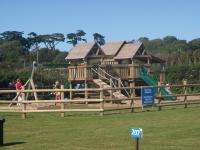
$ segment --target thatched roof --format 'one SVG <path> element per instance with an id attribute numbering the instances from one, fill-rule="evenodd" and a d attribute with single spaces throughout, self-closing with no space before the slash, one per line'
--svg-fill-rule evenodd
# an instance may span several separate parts
<path id="1" fill-rule="evenodd" d="M 68 60 L 82 59 L 86 58 L 88 54 L 94 46 L 96 44 L 94 43 L 80 43 L 82 44 L 78 44 L 73 48 L 72 48 L 68 55 L 65 59 Z"/>
<path id="2" fill-rule="evenodd" d="M 105 44 L 102 48 L 103 52 L 108 56 L 113 56 L 117 54 L 117 53 L 125 42 L 126 41 L 120 41 L 118 42 L 109 42 Z"/>
<path id="3" fill-rule="evenodd" d="M 135 55 L 139 49 L 141 47 L 142 43 L 126 43 L 128 44 L 124 44 L 123 47 L 122 47 L 117 55 L 117 56 L 114 57 L 114 59 L 132 59 Z"/>

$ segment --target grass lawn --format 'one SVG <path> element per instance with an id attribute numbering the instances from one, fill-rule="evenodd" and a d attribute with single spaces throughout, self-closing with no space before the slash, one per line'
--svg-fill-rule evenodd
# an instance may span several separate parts
<path id="1" fill-rule="evenodd" d="M 0 147 L 3 150 L 10 150 L 8 149 L 17 150 L 61 150 L 134 150 L 133 140 L 130 136 L 130 127 L 142 127 L 143 129 L 144 135 L 140 142 L 140 146 L 141 150 L 200 150 L 200 107 L 194 106 L 188 109 L 181 108 L 170 110 L 130 113 L 127 111 L 120 111 L 120 113 L 114 112 L 116 114 L 108 114 L 101 117 L 97 114 L 77 113 L 67 113 L 65 118 L 61 118 L 58 113 L 41 113 L 29 114 L 26 120 L 21 119 L 20 113 L 1 113 L 1 116 L 5 116 L 6 120 L 4 127 L 4 132 L 5 136 L 4 140 L 5 146 Z"/>

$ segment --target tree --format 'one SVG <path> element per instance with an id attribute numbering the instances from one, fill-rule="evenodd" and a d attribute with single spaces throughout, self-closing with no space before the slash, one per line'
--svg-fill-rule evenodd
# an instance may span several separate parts
<path id="1" fill-rule="evenodd" d="M 39 57 L 40 63 L 52 63 L 54 59 L 60 52 L 57 50 L 55 50 L 53 51 L 47 48 L 41 48 L 39 52 Z"/>
<path id="2" fill-rule="evenodd" d="M 20 63 L 20 59 L 21 60 L 25 57 L 25 53 L 24 52 L 21 44 L 20 41 L 14 40 L 10 41 L 5 41 L 1 44 L 0 45 L 0 62 L 4 62 L 15 63 L 15 64 Z"/>
<path id="3" fill-rule="evenodd" d="M 49 34 L 39 35 L 38 39 L 39 37 L 42 43 L 43 42 L 46 47 L 47 48 L 51 50 L 55 50 L 55 47 L 58 43 L 63 42 L 64 42 L 65 38 L 63 34 L 61 33 L 52 33 L 54 34 Z"/>
<path id="4" fill-rule="evenodd" d="M 7 41 L 11 41 L 15 40 L 20 42 L 22 46 L 24 52 L 27 52 L 30 47 L 30 46 L 27 39 L 22 36 L 24 33 L 25 32 L 13 31 L 6 31 L 2 33 L 0 33 L 0 40 Z"/>
<path id="5" fill-rule="evenodd" d="M 28 38 L 27 39 L 30 45 L 30 49 L 31 47 L 34 51 L 34 49 L 38 49 L 39 47 L 40 42 L 41 44 L 41 39 L 39 35 L 38 36 L 35 32 L 31 32 L 29 33 L 28 34 Z"/>
<path id="6" fill-rule="evenodd" d="M 145 37 L 140 37 L 138 40 L 139 42 L 144 43 L 149 41 L 149 38 Z"/>
<path id="7" fill-rule="evenodd" d="M 192 40 L 188 43 L 191 50 L 193 50 L 200 49 L 200 38 L 198 38 L 193 40 Z"/>
<path id="8" fill-rule="evenodd" d="M 28 34 L 28 38 L 27 39 L 29 43 L 30 47 L 33 51 L 36 51 L 37 56 L 36 54 L 37 65 L 39 62 L 39 55 L 38 57 L 39 51 L 39 45 L 42 41 L 39 35 L 38 36 L 35 32 L 31 32 Z"/>
<path id="9" fill-rule="evenodd" d="M 100 46 L 105 44 L 105 37 L 98 33 L 94 33 L 93 35 L 95 43 L 96 43 Z"/>
<path id="10" fill-rule="evenodd" d="M 67 43 L 69 43 L 73 45 L 74 47 L 78 42 L 82 41 L 86 42 L 88 41 L 84 38 L 83 37 L 87 34 L 82 30 L 77 30 L 77 32 L 75 33 L 71 33 L 67 34 L 67 39 L 68 39 Z"/>
<path id="11" fill-rule="evenodd" d="M 15 31 L 6 31 L 2 33 L 0 33 L 0 39 L 3 40 L 9 40 L 7 41 L 16 40 L 21 40 L 23 38 L 22 34 L 23 36 L 23 32 Z"/>
<path id="12" fill-rule="evenodd" d="M 62 64 L 66 63 L 66 60 L 65 59 L 68 53 L 69 52 L 61 52 L 57 54 L 53 60 L 53 63 L 56 64 Z"/>
<path id="13" fill-rule="evenodd" d="M 163 38 L 163 41 L 166 43 L 171 43 L 178 40 L 177 39 L 175 36 L 167 36 Z"/>

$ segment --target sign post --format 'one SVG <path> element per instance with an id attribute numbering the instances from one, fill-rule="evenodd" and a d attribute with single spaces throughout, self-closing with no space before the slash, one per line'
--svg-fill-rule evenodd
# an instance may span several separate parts
<path id="1" fill-rule="evenodd" d="M 142 106 L 147 105 L 152 105 L 153 106 L 155 102 L 154 89 L 154 87 L 142 87 L 141 92 L 141 94 Z"/>
<path id="2" fill-rule="evenodd" d="M 142 128 L 131 128 L 131 137 L 135 139 L 135 150 L 139 150 L 139 139 L 141 139 L 143 135 L 143 131 Z"/>

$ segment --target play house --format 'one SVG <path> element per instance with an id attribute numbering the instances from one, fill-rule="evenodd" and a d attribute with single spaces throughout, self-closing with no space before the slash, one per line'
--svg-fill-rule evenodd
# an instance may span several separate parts
<path id="1" fill-rule="evenodd" d="M 69 64 L 68 69 L 68 80 L 72 83 L 70 84 L 77 83 L 83 84 L 85 88 L 89 87 L 93 84 L 103 88 L 116 87 L 130 86 L 130 87 L 146 85 L 157 85 L 158 81 L 154 80 L 151 76 L 151 66 L 155 63 L 160 64 L 162 69 L 160 73 L 160 82 L 163 83 L 165 82 L 164 65 L 164 60 L 149 54 L 143 43 L 134 42 L 119 41 L 121 42 L 113 42 L 107 43 L 101 47 L 94 43 L 86 43 L 78 44 L 70 50 L 66 60 Z M 133 95 L 140 94 L 134 90 L 130 91 L 117 91 L 109 94 L 117 98 L 127 97 L 129 95 Z"/>

